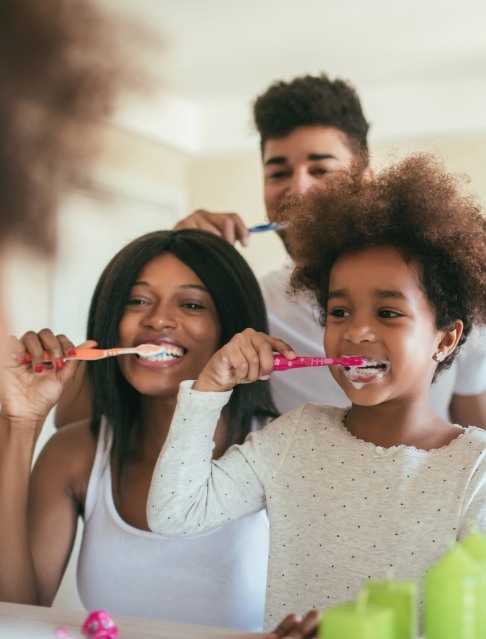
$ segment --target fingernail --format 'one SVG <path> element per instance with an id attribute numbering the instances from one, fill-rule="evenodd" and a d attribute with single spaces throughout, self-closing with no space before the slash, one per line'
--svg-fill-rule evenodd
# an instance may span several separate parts
<path id="1" fill-rule="evenodd" d="M 34 370 L 36 373 L 40 373 L 43 372 L 44 368 L 44 365 L 42 364 L 36 364 L 34 368 Z"/>
<path id="2" fill-rule="evenodd" d="M 65 364 L 64 360 L 62 359 L 59 359 L 55 360 L 55 368 L 59 370 L 64 368 Z"/>
<path id="3" fill-rule="evenodd" d="M 66 355 L 72 357 L 76 355 L 76 350 L 73 348 L 69 348 L 67 351 Z"/>

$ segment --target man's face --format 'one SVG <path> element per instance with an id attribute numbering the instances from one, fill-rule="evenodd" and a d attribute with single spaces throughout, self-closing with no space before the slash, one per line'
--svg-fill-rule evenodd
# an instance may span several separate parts
<path id="1" fill-rule="evenodd" d="M 264 184 L 264 197 L 266 209 L 270 220 L 273 211 L 285 197 L 303 194 L 307 189 L 322 182 L 328 174 L 349 166 L 354 156 L 347 143 L 346 135 L 340 130 L 334 127 L 320 126 L 302 126 L 295 129 L 285 137 L 267 140 L 263 152 Z"/>

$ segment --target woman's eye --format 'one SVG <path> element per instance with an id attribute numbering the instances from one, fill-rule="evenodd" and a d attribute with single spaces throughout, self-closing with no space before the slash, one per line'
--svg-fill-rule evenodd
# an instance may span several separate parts
<path id="1" fill-rule="evenodd" d="M 186 302 L 182 304 L 183 307 L 188 309 L 191 310 L 204 310 L 205 306 L 201 304 L 196 302 Z"/>
<path id="2" fill-rule="evenodd" d="M 147 300 L 140 298 L 132 297 L 134 298 L 129 298 L 127 301 L 127 305 L 136 306 L 140 306 L 144 305 L 148 303 Z"/>

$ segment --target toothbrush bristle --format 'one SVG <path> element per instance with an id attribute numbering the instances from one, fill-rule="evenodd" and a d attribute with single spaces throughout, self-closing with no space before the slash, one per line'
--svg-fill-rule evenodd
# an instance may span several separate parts
<path id="1" fill-rule="evenodd" d="M 141 354 L 147 355 L 152 354 L 152 355 L 164 352 L 165 348 L 158 345 L 152 344 L 142 344 L 137 347 L 137 351 Z"/>
<path id="2" fill-rule="evenodd" d="M 362 366 L 366 363 L 366 359 L 364 357 L 356 356 L 348 356 L 342 358 L 342 365 L 347 366 L 353 367 L 356 366 Z"/>

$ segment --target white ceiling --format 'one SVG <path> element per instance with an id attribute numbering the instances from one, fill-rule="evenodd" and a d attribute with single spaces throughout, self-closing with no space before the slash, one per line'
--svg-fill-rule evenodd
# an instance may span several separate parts
<path id="1" fill-rule="evenodd" d="M 250 105 L 255 96 L 276 79 L 290 79 L 299 74 L 324 72 L 350 80 L 359 91 L 375 137 L 381 139 L 417 136 L 486 133 L 486 1 L 476 0 L 307 0 L 285 3 L 281 0 L 103 0 L 114 8 L 135 14 L 162 35 L 165 44 L 159 56 L 153 56 L 154 67 L 165 97 L 158 96 L 142 111 L 136 109 L 124 119 L 161 138 L 167 126 L 172 130 L 172 143 L 196 152 L 241 148 L 254 144 L 250 129 Z M 176 119 L 182 115 L 181 133 L 177 133 Z"/>

